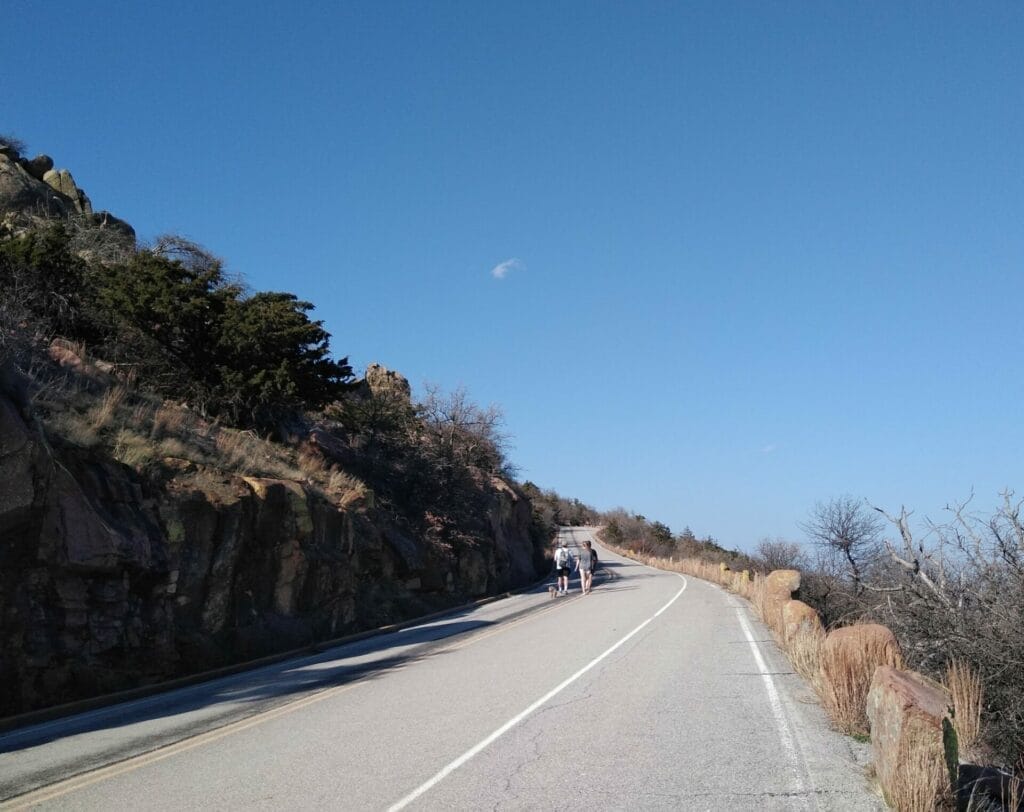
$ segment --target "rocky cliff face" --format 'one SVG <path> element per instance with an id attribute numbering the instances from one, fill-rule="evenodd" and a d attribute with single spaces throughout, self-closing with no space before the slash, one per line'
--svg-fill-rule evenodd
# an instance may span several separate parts
<path id="1" fill-rule="evenodd" d="M 531 505 L 516 488 L 497 478 L 483 484 L 489 507 L 482 523 L 489 540 L 440 549 L 412 536 L 366 503 L 340 508 L 298 481 L 244 477 L 179 460 L 165 460 L 160 475 L 143 479 L 134 470 L 92 451 L 50 444 L 13 400 L 0 392 L 0 685 L 0 716 L 196 671 L 365 628 L 529 583 L 542 556 L 530 539 Z"/>

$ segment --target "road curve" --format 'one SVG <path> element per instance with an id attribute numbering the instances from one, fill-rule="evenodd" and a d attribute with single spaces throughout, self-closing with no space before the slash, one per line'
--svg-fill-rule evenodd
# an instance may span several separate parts
<path id="1" fill-rule="evenodd" d="M 883 810 L 863 774 L 864 747 L 830 730 L 819 707 L 743 601 L 705 582 L 651 569 L 603 550 L 593 593 L 582 597 L 575 579 L 569 597 L 551 598 L 546 586 L 429 623 L 190 688 L 0 735 L 0 807 L 73 810 L 147 809 L 517 810 L 530 809 Z M 565 528 L 562 535 L 573 546 L 592 535 L 587 528 Z"/>

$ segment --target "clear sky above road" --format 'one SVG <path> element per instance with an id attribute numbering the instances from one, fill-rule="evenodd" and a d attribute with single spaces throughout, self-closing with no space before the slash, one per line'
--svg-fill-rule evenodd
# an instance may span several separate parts
<path id="1" fill-rule="evenodd" d="M 0 29 L 1 127 L 69 169 L 94 202 L 131 222 L 143 238 L 178 232 L 215 251 L 256 290 L 287 290 L 315 303 L 337 351 L 361 370 L 374 361 L 450 390 L 462 384 L 477 403 L 502 405 L 522 477 L 602 508 L 621 506 L 731 546 L 750 547 L 762 536 L 802 539 L 797 525 L 816 501 L 845 493 L 940 520 L 945 504 L 971 495 L 986 510 L 1006 487 L 1023 489 L 1024 340 L 1024 6 L 1018 3 L 577 2 L 8 2 Z"/>

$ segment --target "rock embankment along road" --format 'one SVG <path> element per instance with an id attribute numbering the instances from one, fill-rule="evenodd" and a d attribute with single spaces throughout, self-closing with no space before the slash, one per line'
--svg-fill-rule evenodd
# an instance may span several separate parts
<path id="1" fill-rule="evenodd" d="M 744 602 L 710 584 L 651 569 L 603 550 L 593 593 L 583 597 L 574 578 L 570 596 L 551 599 L 547 586 L 389 634 L 355 642 L 325 652 L 138 701 L 10 732 L 0 737 L 0 796 L 3 808 L 64 809 L 319 809 L 388 810 L 517 809 L 864 810 L 884 808 L 865 777 L 863 747 L 830 729 L 820 708 Z M 565 528 L 562 535 L 574 547 L 592 534 L 585 528 Z"/>

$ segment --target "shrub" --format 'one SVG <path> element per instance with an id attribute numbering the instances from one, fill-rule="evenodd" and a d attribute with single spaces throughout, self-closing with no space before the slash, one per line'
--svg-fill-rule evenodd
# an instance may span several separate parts
<path id="1" fill-rule="evenodd" d="M 27 145 L 23 140 L 12 134 L 8 133 L 0 133 L 0 146 L 5 146 L 14 150 L 20 156 L 24 155 L 27 150 Z"/>

